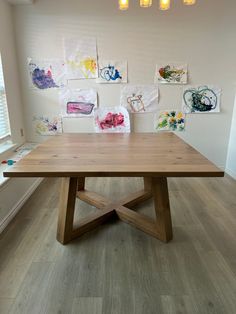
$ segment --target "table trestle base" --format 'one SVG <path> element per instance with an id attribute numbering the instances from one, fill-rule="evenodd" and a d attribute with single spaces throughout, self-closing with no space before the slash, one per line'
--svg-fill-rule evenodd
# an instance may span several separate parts
<path id="1" fill-rule="evenodd" d="M 144 189 L 140 191 L 130 194 L 126 197 L 115 203 L 97 193 L 85 190 L 85 178 L 80 177 L 78 178 L 62 178 L 62 182 L 60 198 L 57 235 L 57 239 L 60 243 L 65 244 L 87 232 L 91 231 L 112 218 L 116 217 L 123 221 L 164 242 L 169 242 L 173 236 L 168 190 L 167 179 L 166 177 L 144 177 Z M 100 210 L 100 211 L 80 220 L 78 224 L 74 224 L 74 214 L 76 197 Z M 131 210 L 131 208 L 151 198 L 153 197 L 156 216 L 156 220 L 150 218 L 144 215 Z"/>

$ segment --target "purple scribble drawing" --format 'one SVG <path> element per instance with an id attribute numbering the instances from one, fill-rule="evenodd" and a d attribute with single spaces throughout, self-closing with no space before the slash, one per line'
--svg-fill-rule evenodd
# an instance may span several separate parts
<path id="1" fill-rule="evenodd" d="M 45 117 L 40 117 L 39 119 L 47 128 L 49 132 L 54 132 L 58 131 L 58 121 L 55 119 L 51 121 L 50 122 L 49 118 Z"/>
<path id="2" fill-rule="evenodd" d="M 40 89 L 57 88 L 59 87 L 54 81 L 52 73 L 52 68 L 50 67 L 46 72 L 44 69 L 40 69 L 36 64 L 30 64 L 30 65 L 32 69 L 31 73 L 32 81 L 35 86 Z"/>
<path id="3" fill-rule="evenodd" d="M 87 115 L 91 114 L 94 107 L 94 104 L 90 103 L 82 102 L 68 102 L 67 105 L 67 113 L 70 114 L 82 114 Z"/>

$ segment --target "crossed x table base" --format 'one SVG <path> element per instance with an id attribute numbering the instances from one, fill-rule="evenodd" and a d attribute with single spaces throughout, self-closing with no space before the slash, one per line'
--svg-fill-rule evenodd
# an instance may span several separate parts
<path id="1" fill-rule="evenodd" d="M 115 216 L 121 220 L 137 228 L 150 235 L 155 237 L 164 242 L 169 242 L 172 238 L 172 226 L 168 192 L 167 177 L 144 177 L 144 186 L 143 190 L 131 194 L 119 201 L 115 203 L 108 199 L 96 193 L 85 190 L 85 177 L 78 177 L 80 178 L 71 177 L 67 178 L 62 178 L 62 182 L 60 198 L 58 222 L 57 235 L 57 239 L 60 243 L 65 244 L 69 243 L 72 240 L 92 230 Z M 100 211 L 80 220 L 78 224 L 74 224 L 74 215 L 76 199 L 77 197 L 81 200 L 99 209 Z M 151 198 L 153 197 L 156 216 L 156 221 L 142 214 L 136 212 L 132 210 L 134 206 Z"/>

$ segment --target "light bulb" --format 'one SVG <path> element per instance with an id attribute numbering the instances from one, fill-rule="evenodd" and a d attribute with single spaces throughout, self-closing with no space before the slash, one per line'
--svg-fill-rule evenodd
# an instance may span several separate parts
<path id="1" fill-rule="evenodd" d="M 140 0 L 140 6 L 143 7 L 148 7 L 152 6 L 152 0 Z"/>
<path id="2" fill-rule="evenodd" d="M 183 3 L 186 5 L 194 5 L 196 2 L 196 0 L 183 0 Z"/>
<path id="3" fill-rule="evenodd" d="M 122 10 L 127 10 L 129 7 L 129 0 L 119 0 L 119 9 Z"/>
<path id="4" fill-rule="evenodd" d="M 170 0 L 160 0 L 159 5 L 160 10 L 168 10 L 170 7 Z"/>

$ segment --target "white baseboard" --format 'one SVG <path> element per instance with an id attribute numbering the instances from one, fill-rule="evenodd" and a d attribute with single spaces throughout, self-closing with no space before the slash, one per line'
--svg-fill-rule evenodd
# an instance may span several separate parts
<path id="1" fill-rule="evenodd" d="M 236 173 L 235 172 L 230 170 L 231 169 L 226 168 L 225 172 L 232 177 L 232 178 L 236 180 Z"/>
<path id="2" fill-rule="evenodd" d="M 22 197 L 15 205 L 11 210 L 7 216 L 0 222 L 0 235 L 3 231 L 15 216 L 28 199 L 33 193 L 39 185 L 43 180 L 43 178 L 38 178 L 26 192 Z"/>

